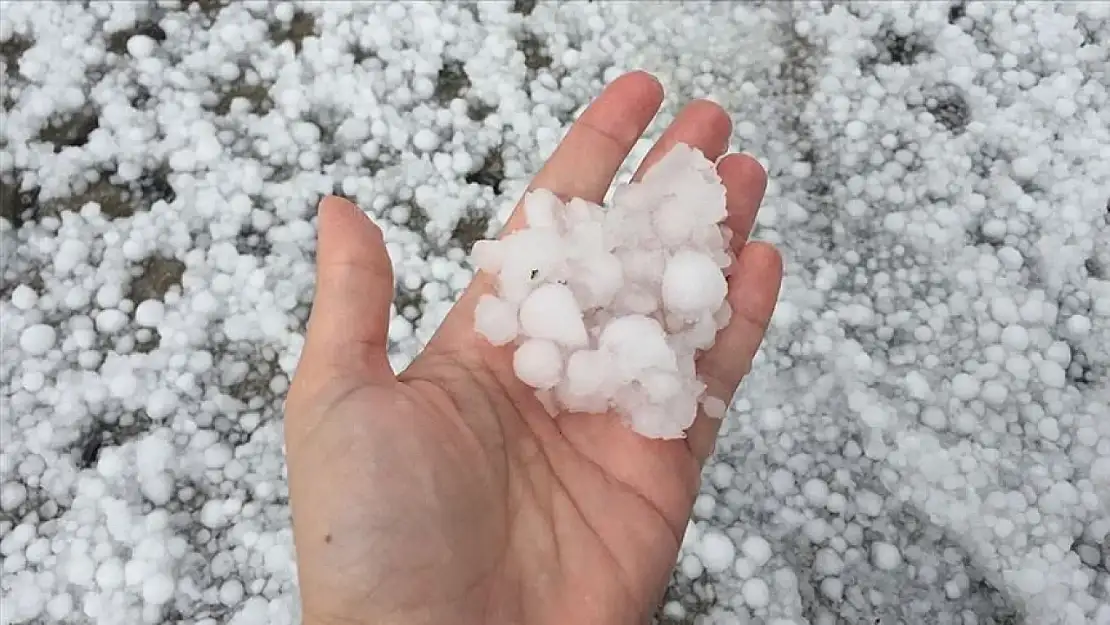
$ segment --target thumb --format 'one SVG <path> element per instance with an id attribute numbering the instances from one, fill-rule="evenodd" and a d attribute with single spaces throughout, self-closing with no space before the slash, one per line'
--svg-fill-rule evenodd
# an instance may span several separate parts
<path id="1" fill-rule="evenodd" d="M 336 196 L 328 196 L 321 201 L 318 214 L 317 268 L 316 287 L 305 344 L 297 374 L 312 386 L 338 377 L 370 382 L 386 379 L 393 375 L 386 353 L 390 308 L 394 290 L 392 265 L 385 247 L 381 230 L 353 203 Z"/>

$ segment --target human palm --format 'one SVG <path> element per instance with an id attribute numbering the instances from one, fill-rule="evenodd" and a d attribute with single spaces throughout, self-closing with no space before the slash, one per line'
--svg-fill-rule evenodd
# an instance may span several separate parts
<path id="1" fill-rule="evenodd" d="M 394 279 L 379 231 L 360 210 L 340 198 L 326 198 L 320 208 L 317 288 L 306 343 L 287 403 L 286 436 L 291 499 L 304 623 L 311 625 L 360 623 L 635 624 L 646 623 L 665 588 L 697 490 L 701 464 L 711 452 L 719 422 L 701 414 L 684 440 L 645 439 L 622 425 L 618 416 L 565 413 L 552 418 L 525 385 L 514 379 L 510 349 L 491 346 L 473 331 L 473 310 L 478 297 L 492 289 L 490 276 L 478 275 L 425 349 L 401 375 L 393 374 L 384 351 Z M 717 167 L 726 186 L 736 263 L 729 279 L 733 320 L 697 365 L 709 393 L 728 401 L 752 361 L 777 298 L 782 263 L 772 246 L 746 242 L 765 186 L 763 168 L 747 156 L 729 155 Z M 659 83 L 644 73 L 630 73 L 613 82 L 580 117 L 532 185 L 599 202 L 622 162 L 657 111 L 663 97 Z M 729 118 L 718 106 L 700 100 L 685 107 L 642 163 L 640 173 L 677 141 L 694 145 L 714 160 L 727 150 Z M 505 227 L 511 231 L 521 220 L 518 210 Z"/>

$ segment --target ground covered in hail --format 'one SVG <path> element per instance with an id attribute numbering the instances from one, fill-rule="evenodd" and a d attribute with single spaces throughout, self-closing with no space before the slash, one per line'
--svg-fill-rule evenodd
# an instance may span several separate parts
<path id="1" fill-rule="evenodd" d="M 297 614 L 280 430 L 280 404 L 299 351 L 311 292 L 315 203 L 324 192 L 351 196 L 382 223 L 399 279 L 390 355 L 399 367 L 414 355 L 471 276 L 465 252 L 496 225 L 584 103 L 624 69 L 656 72 L 670 92 L 663 116 L 634 154 L 640 156 L 683 100 L 711 96 L 734 114 L 734 144 L 763 158 L 772 179 L 755 236 L 779 243 L 787 258 L 787 279 L 764 350 L 728 413 L 669 589 L 656 617 L 659 623 L 1051 625 L 1110 622 L 1110 5 L 1102 2 L 738 3 L 321 3 L 171 1 L 105 3 L 9 2 L 0 13 L 0 259 L 0 351 L 0 540 L 2 623 L 290 624 Z"/>

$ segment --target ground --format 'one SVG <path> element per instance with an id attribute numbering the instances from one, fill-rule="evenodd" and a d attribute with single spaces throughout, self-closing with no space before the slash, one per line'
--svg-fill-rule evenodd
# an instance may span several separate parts
<path id="1" fill-rule="evenodd" d="M 398 279 L 390 356 L 398 368 L 412 358 L 471 275 L 465 252 L 497 224 L 583 105 L 620 71 L 638 68 L 656 73 L 669 93 L 663 114 L 633 156 L 638 158 L 682 103 L 697 96 L 715 99 L 734 116 L 733 148 L 760 157 L 772 179 L 755 236 L 778 244 L 787 258 L 786 285 L 762 354 L 733 403 L 658 619 L 658 623 L 1110 624 L 1110 4 L 1103 2 L 543 2 L 26 2 L 0 6 L 0 443 L 0 554 L 1 623 L 280 623 L 295 620 L 296 604 L 280 437 L 281 402 L 298 355 L 311 295 L 315 201 L 328 192 L 358 201 L 384 228 Z"/>

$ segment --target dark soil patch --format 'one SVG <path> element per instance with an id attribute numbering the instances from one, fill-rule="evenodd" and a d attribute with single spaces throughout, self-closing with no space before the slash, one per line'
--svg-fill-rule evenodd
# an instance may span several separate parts
<path id="1" fill-rule="evenodd" d="M 277 22 L 271 23 L 270 30 L 271 39 L 278 44 L 287 41 L 291 41 L 297 54 L 302 50 L 304 40 L 308 37 L 316 34 L 316 23 L 315 18 L 312 14 L 297 10 L 289 23 Z"/>
<path id="2" fill-rule="evenodd" d="M 94 110 L 84 110 L 64 118 L 55 120 L 40 132 L 39 137 L 42 141 L 54 144 L 54 153 L 59 153 L 66 147 L 78 147 L 87 143 L 89 135 L 99 127 L 99 113 Z"/>
<path id="3" fill-rule="evenodd" d="M 138 35 L 144 35 L 149 37 L 155 41 L 160 43 L 166 40 L 167 36 L 166 32 L 155 22 L 150 21 L 141 23 L 130 29 L 115 32 L 109 37 L 107 49 L 111 52 L 122 55 L 127 54 L 127 43 L 131 37 Z"/>
<path id="4" fill-rule="evenodd" d="M 245 100 L 248 104 L 248 110 L 254 114 L 264 115 L 273 108 L 273 101 L 270 95 L 268 86 L 259 83 L 237 82 L 222 91 L 213 109 L 217 115 L 225 116 L 230 113 L 233 102 L 238 99 Z"/>
<path id="5" fill-rule="evenodd" d="M 500 187 L 505 178 L 503 157 L 499 148 L 490 151 L 486 156 L 482 164 L 479 168 L 465 176 L 465 181 L 470 184 L 478 184 L 484 186 L 488 186 L 494 189 L 495 194 L 501 195 Z"/>
<path id="6" fill-rule="evenodd" d="M 185 268 L 185 264 L 179 260 L 156 255 L 149 257 L 141 263 L 136 270 L 137 274 L 131 283 L 128 298 L 133 302 L 138 303 L 149 299 L 161 300 L 172 287 L 180 285 Z"/>
<path id="7" fill-rule="evenodd" d="M 445 62 L 438 73 L 436 88 L 434 96 L 436 100 L 442 104 L 447 104 L 454 99 L 463 96 L 471 84 L 462 62 L 454 58 Z"/>
<path id="8" fill-rule="evenodd" d="M 20 228 L 26 220 L 33 219 L 37 203 L 38 191 L 37 187 L 27 191 L 22 191 L 20 180 L 0 176 L 0 218 L 7 220 L 16 229 Z"/>

